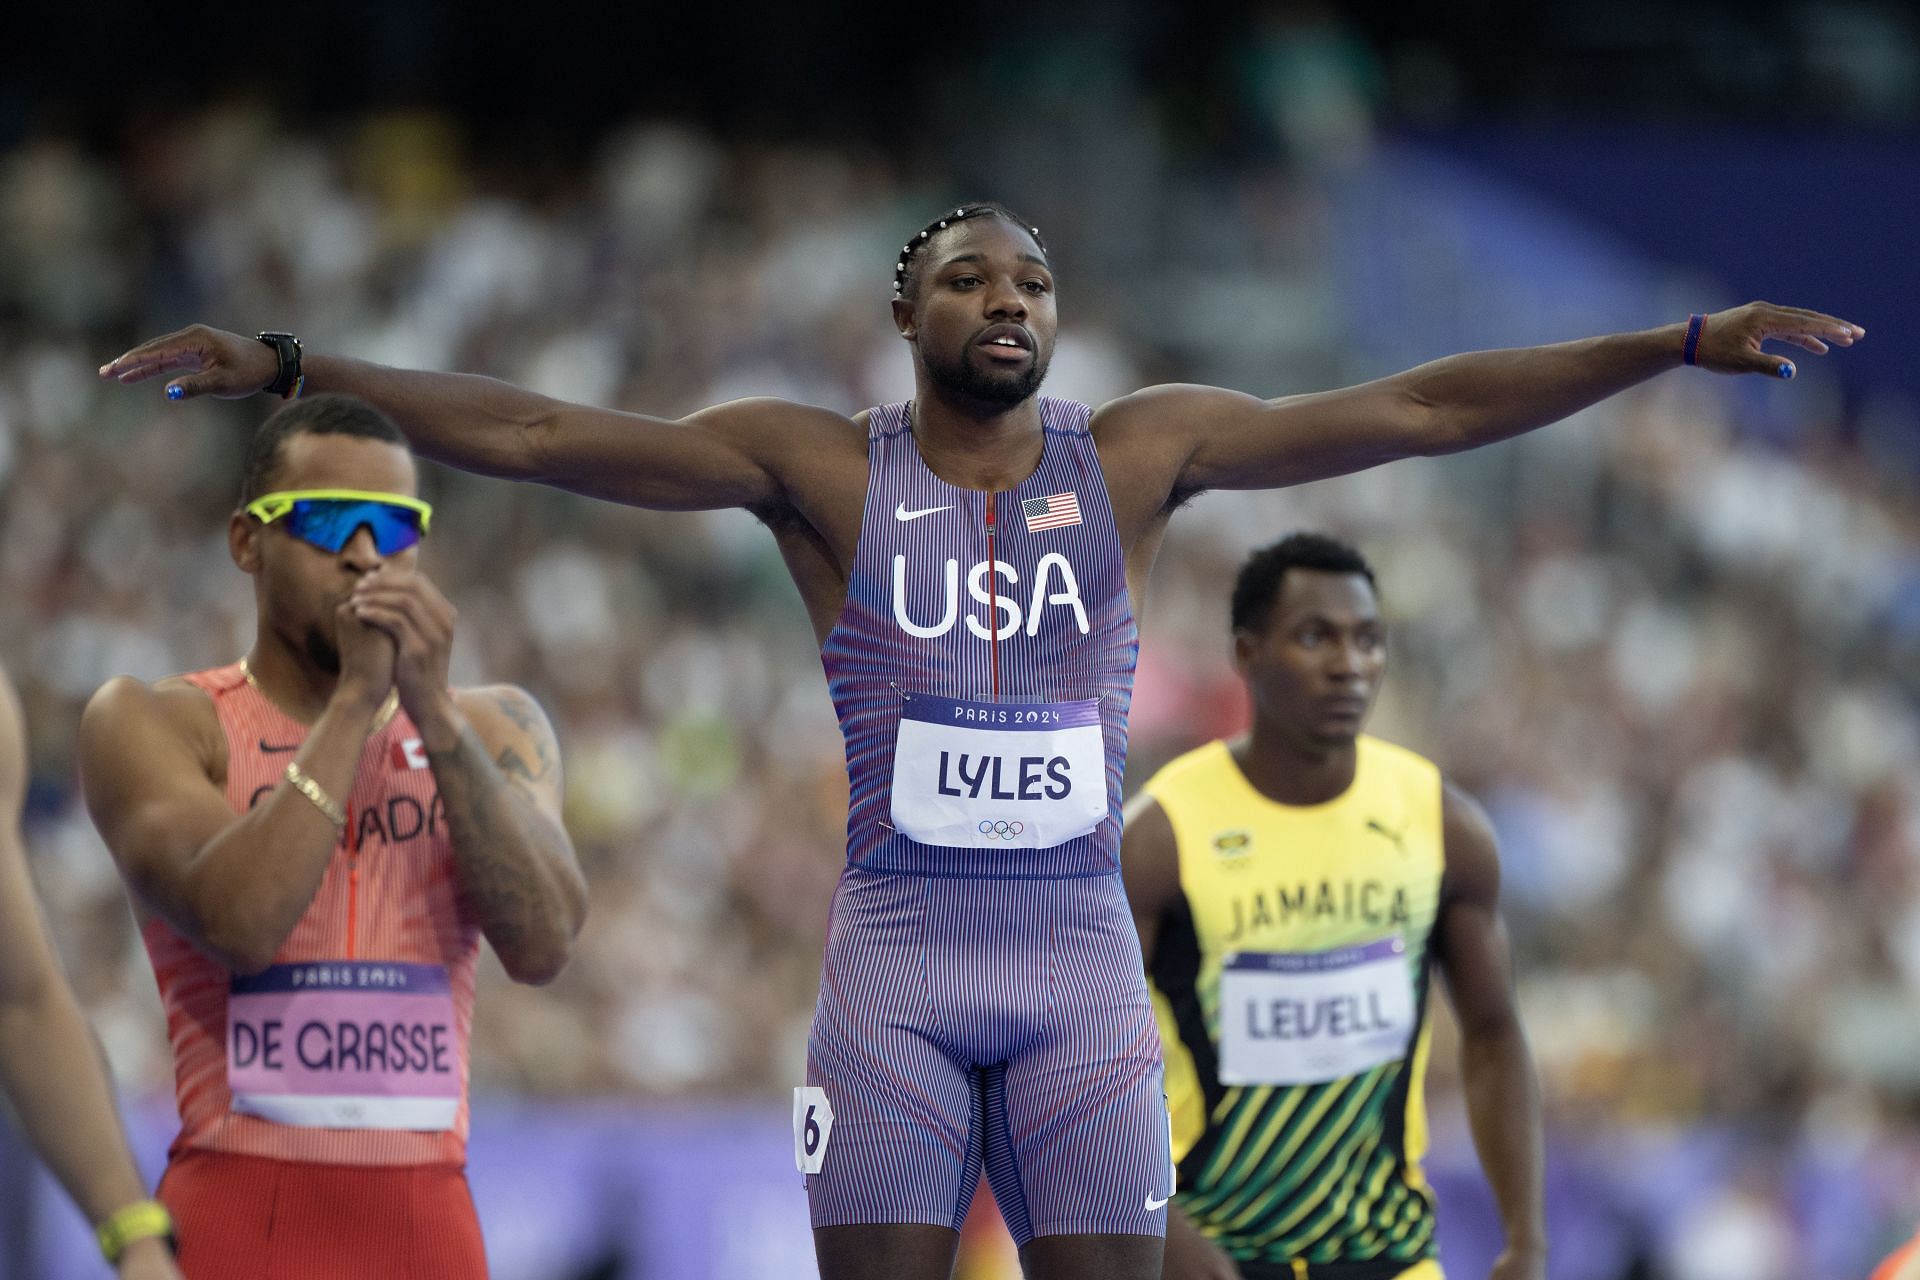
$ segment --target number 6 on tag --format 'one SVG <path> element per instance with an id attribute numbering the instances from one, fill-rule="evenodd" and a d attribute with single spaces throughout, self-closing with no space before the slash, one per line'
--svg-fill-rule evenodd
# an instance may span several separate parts
<path id="1" fill-rule="evenodd" d="M 834 1119 L 833 1110 L 824 1090 L 818 1087 L 804 1086 L 795 1088 L 793 1114 L 794 1144 L 796 1168 L 804 1174 L 818 1174 L 821 1170 Z"/>

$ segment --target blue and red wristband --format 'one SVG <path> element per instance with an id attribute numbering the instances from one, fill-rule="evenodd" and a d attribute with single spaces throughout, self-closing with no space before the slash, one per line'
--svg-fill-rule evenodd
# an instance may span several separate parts
<path id="1" fill-rule="evenodd" d="M 1683 349 L 1683 363 L 1688 366 L 1697 366 L 1697 351 L 1706 318 L 1706 314 L 1690 314 Z"/>

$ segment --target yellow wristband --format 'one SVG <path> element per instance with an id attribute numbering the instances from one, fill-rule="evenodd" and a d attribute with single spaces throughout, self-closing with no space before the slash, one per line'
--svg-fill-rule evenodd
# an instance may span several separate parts
<path id="1" fill-rule="evenodd" d="M 345 828 L 347 817 L 342 806 L 325 792 L 318 784 L 294 763 L 290 762 L 285 769 L 286 779 L 324 814 L 336 828 Z"/>
<path id="2" fill-rule="evenodd" d="M 171 1238 L 174 1232 L 174 1224 L 166 1208 L 158 1201 L 149 1199 L 136 1202 L 122 1208 L 96 1226 L 96 1237 L 105 1259 L 116 1266 L 124 1250 L 135 1241 L 151 1238 Z"/>

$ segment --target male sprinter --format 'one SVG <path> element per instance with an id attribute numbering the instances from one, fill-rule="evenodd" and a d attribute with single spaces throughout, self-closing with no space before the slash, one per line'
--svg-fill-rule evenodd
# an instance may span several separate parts
<path id="1" fill-rule="evenodd" d="M 810 613 L 845 739 L 851 790 L 847 870 L 835 895 L 806 1086 L 797 1096 L 793 1128 L 825 1280 L 945 1278 L 982 1163 L 1032 1277 L 1147 1280 L 1159 1274 L 1168 1163 L 1157 1037 L 1119 876 L 1120 786 L 1137 641 L 1134 610 L 1170 514 L 1202 489 L 1275 487 L 1506 438 L 1563 416 L 1686 360 L 1728 372 L 1791 370 L 1760 343 L 1780 337 L 1818 351 L 1859 338 L 1860 329 L 1818 314 L 1758 303 L 1668 328 L 1549 347 L 1461 356 L 1348 390 L 1275 401 L 1194 385 L 1153 387 L 1100 408 L 1036 396 L 1055 343 L 1055 283 L 1038 233 L 999 205 L 958 208 L 911 238 L 894 268 L 893 322 L 913 353 L 916 398 L 853 415 L 762 398 L 731 402 L 673 421 L 564 403 L 483 377 L 402 371 L 341 358 L 309 356 L 284 332 L 252 339 L 198 325 L 134 348 L 100 371 L 127 384 L 170 373 L 170 398 L 327 388 L 362 395 L 390 413 L 424 454 L 479 473 L 540 481 L 592 496 L 659 509 L 747 508 L 769 526 Z"/>
<path id="2" fill-rule="evenodd" d="M 468 1050 L 479 939 L 485 935 L 513 979 L 541 984 L 560 972 L 585 911 L 584 885 L 560 819 L 560 780 L 553 735 L 537 704 L 517 687 L 449 690 L 446 677 L 455 611 L 414 564 L 431 510 L 415 498 L 416 467 L 403 437 L 381 413 L 345 396 L 318 396 L 280 410 L 255 434 L 228 540 L 235 563 L 253 578 L 259 623 L 251 653 L 230 665 L 150 685 L 119 677 L 97 693 L 83 718 L 79 761 L 88 805 L 132 892 L 169 1021 L 182 1125 L 159 1194 L 181 1226 L 181 1266 L 193 1280 L 337 1280 L 348 1277 L 472 1280 L 487 1274 L 482 1240 L 464 1175 Z"/>
<path id="3" fill-rule="evenodd" d="M 168 1213 L 148 1196 L 119 1126 L 114 1097 L 103 1062 L 80 1007 L 62 973 L 33 893 L 18 825 L 27 777 L 27 756 L 19 704 L 4 670 L 0 670 L 0 1079 L 24 1130 L 83 1213 L 94 1223 L 105 1255 L 123 1280 L 180 1280 L 167 1238 L 172 1228 Z"/>
<path id="4" fill-rule="evenodd" d="M 1167 1226 L 1166 1280 L 1437 1280 L 1433 1198 L 1420 1170 L 1427 1139 L 1422 1083 L 1428 1050 L 1426 996 L 1431 964 L 1444 976 L 1462 1029 L 1461 1061 L 1472 1130 L 1504 1223 L 1507 1248 L 1492 1272 L 1498 1280 L 1539 1280 L 1544 1274 L 1541 1113 L 1535 1075 L 1514 1002 L 1507 936 L 1497 910 L 1500 865 L 1485 813 L 1423 757 L 1360 733 L 1386 669 L 1386 641 L 1372 570 L 1353 548 L 1316 534 L 1296 534 L 1250 557 L 1231 598 L 1235 662 L 1253 701 L 1252 732 L 1235 742 L 1213 742 L 1166 765 L 1129 807 L 1123 850 L 1126 884 L 1160 1013 L 1181 1185 Z"/>

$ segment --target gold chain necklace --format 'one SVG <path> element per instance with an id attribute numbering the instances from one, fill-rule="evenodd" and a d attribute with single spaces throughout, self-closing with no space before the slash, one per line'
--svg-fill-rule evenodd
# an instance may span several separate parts
<path id="1" fill-rule="evenodd" d="M 399 699 L 397 690 L 391 690 L 375 717 L 372 729 L 372 733 L 377 733 L 386 727 L 398 710 Z M 251 670 L 248 658 L 244 655 L 237 664 L 247 683 L 257 691 L 271 703 L 272 699 L 266 694 Z"/>

